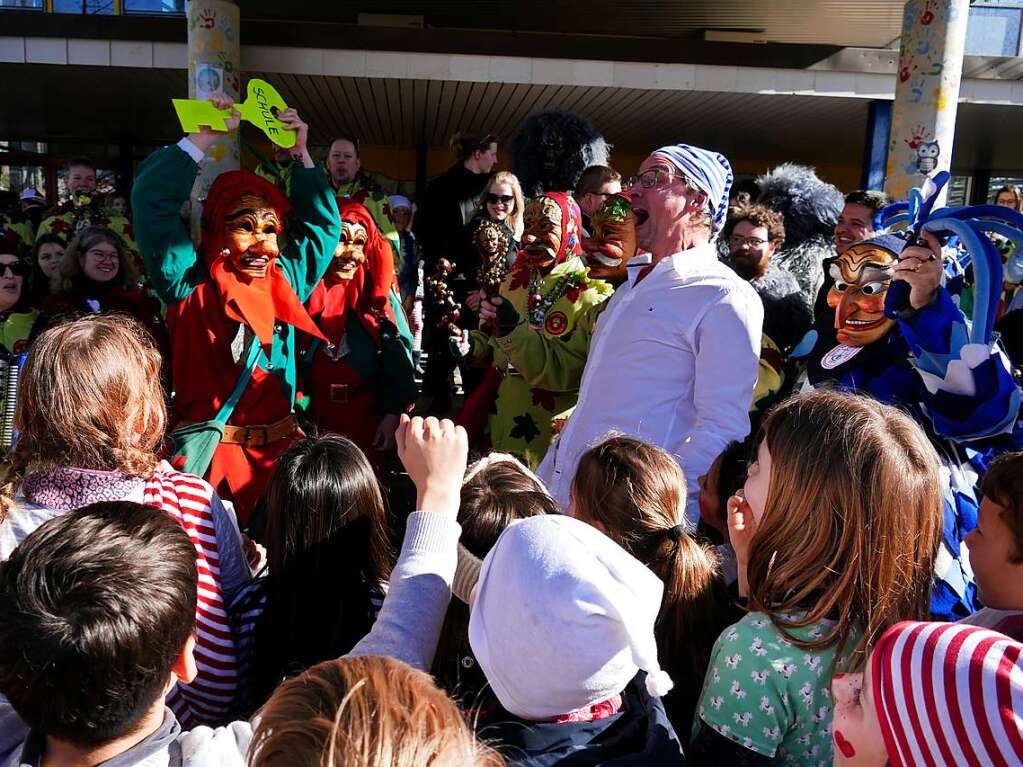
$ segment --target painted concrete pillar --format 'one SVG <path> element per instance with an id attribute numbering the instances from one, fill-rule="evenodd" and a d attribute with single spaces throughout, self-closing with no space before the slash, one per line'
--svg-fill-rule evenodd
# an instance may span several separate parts
<path id="1" fill-rule="evenodd" d="M 920 185 L 926 176 L 937 170 L 950 170 L 969 9 L 969 0 L 910 0 L 905 4 L 896 89 L 889 145 L 885 189 L 894 199 L 906 199 L 910 189 Z"/>
<path id="2" fill-rule="evenodd" d="M 240 63 L 240 11 L 238 3 L 231 0 L 189 0 L 187 4 L 189 98 L 204 99 L 214 96 L 228 96 L 238 102 L 241 88 Z M 192 194 L 194 216 L 198 214 L 197 200 L 203 199 L 216 176 L 225 171 L 238 169 L 240 165 L 240 140 L 237 132 L 227 133 L 209 149 Z"/>

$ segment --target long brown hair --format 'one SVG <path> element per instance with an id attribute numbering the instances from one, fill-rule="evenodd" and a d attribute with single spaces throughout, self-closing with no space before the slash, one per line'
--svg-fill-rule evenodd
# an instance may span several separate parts
<path id="1" fill-rule="evenodd" d="M 872 644 L 887 627 L 901 620 L 927 620 L 930 589 L 943 524 L 941 483 L 938 456 L 920 426 L 900 410 L 862 396 L 825 390 L 794 396 L 767 414 L 762 429 L 772 461 L 765 509 L 751 540 L 747 570 L 751 609 L 764 612 L 788 641 L 809 651 L 835 647 L 843 654 L 857 631 L 862 632 L 850 654 L 850 668 L 860 668 Z M 791 631 L 826 618 L 836 620 L 833 628 L 815 641 L 799 641 Z"/>
<path id="2" fill-rule="evenodd" d="M 365 455 L 350 439 L 334 434 L 300 439 L 277 459 L 265 493 L 265 506 L 268 518 L 265 539 L 269 569 L 267 605 L 257 625 L 255 661 L 256 693 L 261 703 L 284 678 L 293 675 L 316 663 L 345 654 L 370 630 L 373 620 L 372 599 L 390 575 L 392 554 L 387 533 L 387 512 L 378 481 Z"/>
<path id="3" fill-rule="evenodd" d="M 501 767 L 505 762 L 494 752 L 477 742 L 455 704 L 434 683 L 429 675 L 394 659 L 382 657 L 347 657 L 321 663 L 280 686 L 263 709 L 252 739 L 250 767 L 313 765 L 334 767 Z"/>
<path id="4" fill-rule="evenodd" d="M 664 582 L 664 595 L 655 627 L 659 656 L 664 668 L 676 682 L 677 709 L 686 718 L 691 718 L 718 630 L 728 623 L 722 620 L 724 595 L 716 556 L 692 537 L 685 517 L 686 481 L 676 461 L 665 450 L 631 437 L 614 435 L 588 450 L 580 459 L 572 489 L 574 516 L 591 524 L 597 523 L 610 538 L 646 565 Z M 693 684 L 685 685 L 681 680 L 691 680 Z M 688 726 L 680 721 L 675 726 Z"/>
<path id="5" fill-rule="evenodd" d="M 6 482 L 0 490 L 0 504 L 7 508 L 27 474 L 58 467 L 121 471 L 130 476 L 149 477 L 157 465 L 156 449 L 162 440 L 167 422 L 166 405 L 160 379 L 161 358 L 146 330 L 137 321 L 122 315 L 93 315 L 48 329 L 33 343 L 20 377 L 15 422 L 19 435 L 12 452 Z"/>
<path id="6" fill-rule="evenodd" d="M 139 273 L 131 257 L 121 236 L 109 228 L 100 226 L 90 226 L 82 229 L 68 244 L 61 266 L 60 276 L 51 289 L 55 293 L 74 291 L 85 277 L 80 263 L 88 251 L 98 243 L 106 243 L 111 245 L 117 250 L 119 266 L 118 273 L 111 282 L 122 290 L 131 290 L 138 287 Z"/>

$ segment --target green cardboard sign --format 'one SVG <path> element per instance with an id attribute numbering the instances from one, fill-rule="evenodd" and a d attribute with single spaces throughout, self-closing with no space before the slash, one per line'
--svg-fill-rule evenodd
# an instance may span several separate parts
<path id="1" fill-rule="evenodd" d="M 242 119 L 255 125 L 274 143 L 283 148 L 292 148 L 296 142 L 296 133 L 278 120 L 276 115 L 288 108 L 282 97 L 273 86 L 263 80 L 254 78 L 248 82 L 246 101 L 234 105 Z M 226 121 L 232 114 L 230 109 L 218 110 L 209 100 L 173 99 L 172 102 L 182 127 L 186 133 L 198 132 L 203 125 L 215 131 L 227 132 Z"/>

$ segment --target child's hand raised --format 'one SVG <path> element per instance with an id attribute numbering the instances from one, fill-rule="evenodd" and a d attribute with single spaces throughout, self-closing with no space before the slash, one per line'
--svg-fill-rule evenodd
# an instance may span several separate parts
<path id="1" fill-rule="evenodd" d="M 417 510 L 457 514 L 460 501 L 460 491 L 466 468 L 468 452 L 467 435 L 464 428 L 447 419 L 439 420 L 433 417 L 424 418 L 402 415 L 395 437 L 398 455 L 409 474 L 417 489 Z"/>
<path id="2" fill-rule="evenodd" d="M 756 530 L 756 521 L 749 505 L 743 496 L 741 490 L 727 500 L 727 520 L 729 540 L 736 554 L 739 595 L 748 597 L 748 583 L 746 575 L 746 567 L 748 560 L 750 542 Z"/>
<path id="3" fill-rule="evenodd" d="M 729 539 L 739 561 L 746 562 L 748 558 L 749 543 L 755 531 L 756 523 L 752 511 L 740 490 L 729 498 L 727 504 L 727 519 Z"/>

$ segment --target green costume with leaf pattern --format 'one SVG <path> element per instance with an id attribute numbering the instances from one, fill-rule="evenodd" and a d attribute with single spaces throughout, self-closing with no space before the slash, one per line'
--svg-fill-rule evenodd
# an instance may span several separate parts
<path id="1" fill-rule="evenodd" d="M 579 255 L 579 208 L 566 193 L 548 193 L 561 210 L 561 246 L 552 269 L 545 275 L 529 266 L 522 252 L 501 286 L 500 295 L 518 314 L 518 323 L 502 335 L 492 335 L 483 331 L 473 332 L 472 357 L 479 362 L 489 359 L 501 375 L 495 407 L 489 418 L 490 441 L 494 450 L 520 455 L 534 469 L 543 458 L 552 439 L 551 418 L 575 406 L 589 339 L 578 323 L 590 314 L 590 309 L 605 301 L 613 292 L 612 287 L 603 281 L 591 279 Z M 581 364 L 559 366 L 560 375 L 551 376 L 549 347 L 564 345 L 565 356 L 579 360 Z"/>

